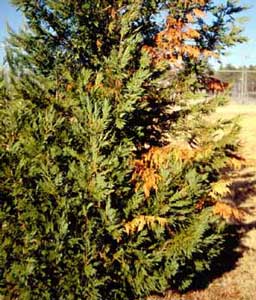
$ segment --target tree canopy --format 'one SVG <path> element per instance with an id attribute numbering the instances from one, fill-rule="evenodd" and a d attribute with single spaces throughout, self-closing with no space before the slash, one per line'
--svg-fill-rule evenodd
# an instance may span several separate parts
<path id="1" fill-rule="evenodd" d="M 210 269 L 224 250 L 228 232 L 227 219 L 240 219 L 242 215 L 239 210 L 222 201 L 229 192 L 229 180 L 223 175 L 222 168 L 232 168 L 240 164 L 236 151 L 238 147 L 236 136 L 239 127 L 231 121 L 213 120 L 208 116 L 219 105 L 225 103 L 225 95 L 206 95 L 200 92 L 203 87 L 201 78 L 208 75 L 208 58 L 220 55 L 226 48 L 243 41 L 235 16 L 244 9 L 238 2 L 229 0 L 219 4 L 209 0 L 177 0 L 173 1 L 147 0 L 126 1 L 40 0 L 12 0 L 13 4 L 26 16 L 27 26 L 17 33 L 10 31 L 6 53 L 8 76 L 1 75 L 0 96 L 0 218 L 1 228 L 0 243 L 0 292 L 8 299 L 59 299 L 122 300 L 143 299 L 155 292 L 161 293 L 170 288 L 186 291 L 203 272 Z"/>

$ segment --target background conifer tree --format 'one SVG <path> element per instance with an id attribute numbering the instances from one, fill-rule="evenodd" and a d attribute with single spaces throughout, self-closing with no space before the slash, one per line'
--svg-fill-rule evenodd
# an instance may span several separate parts
<path id="1" fill-rule="evenodd" d="M 243 9 L 233 0 L 220 5 L 205 0 L 139 1 L 13 0 L 13 4 L 26 16 L 27 27 L 18 33 L 10 32 L 7 49 L 8 75 L 1 77 L 0 136 L 0 163 L 1 227 L 0 244 L 1 294 L 8 299 L 142 299 L 154 292 L 163 292 L 169 288 L 187 289 L 199 273 L 211 267 L 223 250 L 226 234 L 226 224 L 221 217 L 240 217 L 239 211 L 220 202 L 228 191 L 228 182 L 221 174 L 222 168 L 235 165 L 236 137 L 237 127 L 231 122 L 214 121 L 208 116 L 224 99 L 222 95 L 207 96 L 199 92 L 203 87 L 199 80 L 207 75 L 205 67 L 210 56 L 220 54 L 226 47 L 242 41 L 234 16 Z"/>

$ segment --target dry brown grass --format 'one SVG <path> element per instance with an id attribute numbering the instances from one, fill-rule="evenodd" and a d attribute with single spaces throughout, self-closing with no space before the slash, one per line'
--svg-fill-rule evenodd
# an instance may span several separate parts
<path id="1" fill-rule="evenodd" d="M 193 291 L 187 293 L 183 295 L 178 294 L 170 291 L 162 298 L 157 297 L 149 299 L 166 300 L 256 300 L 256 273 L 255 269 L 256 265 L 256 105 L 242 105 L 232 104 L 228 106 L 220 108 L 217 112 L 217 117 L 229 118 L 240 115 L 241 132 L 240 136 L 242 145 L 242 153 L 249 161 L 251 165 L 234 175 L 232 187 L 233 191 L 232 196 L 233 200 L 240 206 L 246 209 L 249 213 L 244 223 L 240 226 L 240 230 L 243 235 L 239 249 L 241 256 L 234 264 L 231 269 L 220 277 L 213 280 L 206 289 Z M 222 264 L 226 264 L 225 260 Z"/>
<path id="2" fill-rule="evenodd" d="M 256 160 L 256 105 L 246 105 L 230 104 L 229 106 L 223 107 L 218 110 L 218 116 L 225 118 L 229 118 L 240 115 L 241 135 L 241 139 L 243 146 L 242 150 L 244 154 L 247 158 Z"/>

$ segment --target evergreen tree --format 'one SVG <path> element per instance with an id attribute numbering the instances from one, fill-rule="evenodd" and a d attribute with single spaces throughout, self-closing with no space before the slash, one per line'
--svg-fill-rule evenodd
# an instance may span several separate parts
<path id="1" fill-rule="evenodd" d="M 0 247 L 1 293 L 8 299 L 112 299 L 142 299 L 154 292 L 162 292 L 171 287 L 186 290 L 200 272 L 209 269 L 223 250 L 226 234 L 226 223 L 221 217 L 239 216 L 239 211 L 220 202 L 228 191 L 228 182 L 221 177 L 221 169 L 235 163 L 237 126 L 231 122 L 213 121 L 208 114 L 225 99 L 222 95 L 206 97 L 197 92 L 198 85 L 197 78 L 202 75 L 209 56 L 216 55 L 235 43 L 243 40 L 235 23 L 234 15 L 243 9 L 233 0 L 217 6 L 213 1 L 196 0 L 181 1 L 140 0 L 136 1 L 26 0 L 12 0 L 27 19 L 27 28 L 18 33 L 10 32 L 7 51 L 8 77 L 1 79 L 0 134 L 0 167 L 1 223 Z"/>

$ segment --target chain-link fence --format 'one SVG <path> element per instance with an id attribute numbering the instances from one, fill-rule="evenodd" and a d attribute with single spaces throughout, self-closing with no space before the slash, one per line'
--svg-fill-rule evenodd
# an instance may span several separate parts
<path id="1" fill-rule="evenodd" d="M 230 95 L 233 101 L 244 104 L 252 104 L 250 103 L 256 104 L 256 70 L 250 70 L 243 68 L 245 69 L 235 70 L 220 70 L 216 72 L 216 77 L 222 81 L 230 83 L 231 86 Z"/>

